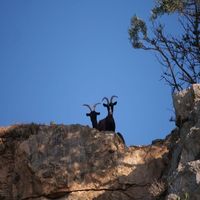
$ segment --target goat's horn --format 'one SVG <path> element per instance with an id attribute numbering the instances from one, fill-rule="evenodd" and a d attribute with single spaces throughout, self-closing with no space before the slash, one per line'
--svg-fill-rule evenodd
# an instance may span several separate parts
<path id="1" fill-rule="evenodd" d="M 92 109 L 91 106 L 87 104 L 83 104 L 83 106 L 85 106 L 89 108 L 92 113 Z"/>
<path id="2" fill-rule="evenodd" d="M 119 97 L 114 95 L 110 98 L 110 101 L 111 103 L 114 98 L 118 98 Z"/>
<path id="3" fill-rule="evenodd" d="M 104 101 L 104 98 L 106 100 L 108 105 L 109 105 L 109 99 L 106 97 L 105 97 L 101 100 Z"/>
<path id="4" fill-rule="evenodd" d="M 97 103 L 93 105 L 93 109 L 95 112 L 95 109 L 97 105 L 101 104 L 102 103 Z"/>

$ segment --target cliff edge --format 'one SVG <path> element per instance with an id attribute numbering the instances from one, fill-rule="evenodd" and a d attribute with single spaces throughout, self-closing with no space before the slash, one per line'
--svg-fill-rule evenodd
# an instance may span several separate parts
<path id="1" fill-rule="evenodd" d="M 77 125 L 39 125 L 35 124 L 21 125 L 16 125 L 8 127 L 0 127 L 0 200 L 48 200 L 52 199 L 61 200 L 141 200 L 164 199 L 168 200 L 187 199 L 200 199 L 200 130 L 200 85 L 193 85 L 192 87 L 174 95 L 173 98 L 176 114 L 176 120 L 177 128 L 172 131 L 164 140 L 154 140 L 151 145 L 126 147 L 118 136 L 118 135 L 112 132 L 100 132 L 87 126 Z"/>

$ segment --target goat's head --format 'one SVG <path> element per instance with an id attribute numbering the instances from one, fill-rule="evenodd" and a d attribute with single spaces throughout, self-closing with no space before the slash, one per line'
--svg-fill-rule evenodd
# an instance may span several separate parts
<path id="1" fill-rule="evenodd" d="M 86 113 L 86 116 L 90 117 L 91 121 L 95 121 L 97 119 L 97 115 L 100 115 L 100 112 L 96 112 L 95 109 L 98 104 L 99 104 L 101 103 L 98 103 L 94 104 L 91 108 L 91 106 L 87 104 L 83 104 L 83 106 L 85 106 L 89 108 L 90 112 L 91 113 Z"/>
<path id="2" fill-rule="evenodd" d="M 109 99 L 106 97 L 105 97 L 101 100 L 104 101 L 105 99 L 106 103 L 103 103 L 103 106 L 107 108 L 108 112 L 108 114 L 112 115 L 113 113 L 114 107 L 117 103 L 117 101 L 113 102 L 114 97 L 115 98 L 119 98 L 118 97 L 113 95 L 110 99 L 110 102 Z"/>

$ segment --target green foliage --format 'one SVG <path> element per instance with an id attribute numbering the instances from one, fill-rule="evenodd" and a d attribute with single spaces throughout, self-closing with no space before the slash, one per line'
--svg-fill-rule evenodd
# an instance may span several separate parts
<path id="1" fill-rule="evenodd" d="M 51 126 L 56 125 L 56 122 L 55 121 L 51 121 L 50 124 Z"/>
<path id="2" fill-rule="evenodd" d="M 186 6 L 187 0 L 158 0 L 156 1 L 156 5 L 152 10 L 152 14 L 151 19 L 155 20 L 158 16 L 160 16 L 164 14 L 168 14 L 173 13 L 179 11 L 177 12 L 182 12 L 185 6 Z"/>
<path id="3" fill-rule="evenodd" d="M 184 193 L 184 197 L 182 199 L 179 197 L 178 196 L 177 200 L 189 200 L 189 195 L 186 191 L 186 193 Z"/>
<path id="4" fill-rule="evenodd" d="M 189 194 L 186 192 L 184 195 L 184 200 L 189 200 Z"/>
<path id="5" fill-rule="evenodd" d="M 142 48 L 144 43 L 140 42 L 140 34 L 141 32 L 141 36 L 144 41 L 147 37 L 147 29 L 146 25 L 144 21 L 140 19 L 136 16 L 136 15 L 132 17 L 131 22 L 131 27 L 133 28 L 129 29 L 129 34 L 132 41 L 132 44 L 134 48 Z"/>
<path id="6" fill-rule="evenodd" d="M 188 86 L 192 84 L 200 82 L 200 24 L 200 0 L 156 0 L 156 3 L 152 10 L 152 13 L 150 17 L 151 28 L 149 29 L 151 32 L 147 32 L 147 24 L 143 20 L 136 16 L 136 15 L 132 17 L 130 26 L 129 31 L 130 40 L 132 44 L 133 48 L 139 49 L 150 50 L 155 51 L 159 62 L 163 67 L 163 72 L 161 78 L 172 88 L 172 92 L 179 91 Z M 178 22 L 181 28 L 182 26 L 182 33 L 178 36 L 172 33 L 170 35 L 165 33 L 165 28 L 163 24 L 159 21 L 160 17 L 165 14 L 171 14 L 175 12 L 178 14 L 179 18 Z"/>

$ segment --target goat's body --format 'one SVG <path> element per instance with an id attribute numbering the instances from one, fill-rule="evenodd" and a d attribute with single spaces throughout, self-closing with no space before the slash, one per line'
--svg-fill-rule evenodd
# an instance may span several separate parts
<path id="1" fill-rule="evenodd" d="M 87 113 L 86 115 L 91 118 L 90 119 L 92 123 L 93 128 L 95 128 L 100 131 L 111 131 L 115 132 L 115 122 L 113 116 L 113 107 L 118 103 L 116 102 L 113 103 L 112 101 L 114 97 L 118 97 L 116 96 L 112 96 L 110 100 L 110 102 L 108 98 L 104 97 L 102 101 L 105 100 L 106 100 L 107 103 L 104 103 L 103 106 L 107 108 L 108 114 L 106 117 L 98 122 L 97 119 L 97 115 L 101 114 L 95 111 L 95 109 L 96 105 L 100 104 L 98 103 L 93 106 L 93 108 L 89 105 L 88 104 L 84 104 L 84 106 L 88 107 L 90 109 L 90 113 Z M 125 143 L 124 139 L 121 133 L 116 133 L 116 134 L 125 145 Z"/>
<path id="2" fill-rule="evenodd" d="M 112 115 L 108 115 L 107 117 L 99 121 L 98 128 L 98 130 L 103 131 L 114 131 L 115 133 L 115 123 L 114 119 Z"/>
<path id="3" fill-rule="evenodd" d="M 98 129 L 98 125 L 97 120 L 93 121 L 95 120 L 92 121 L 91 119 L 92 125 L 92 127 Z"/>
<path id="4" fill-rule="evenodd" d="M 103 119 L 99 121 L 98 126 L 98 130 L 101 131 L 105 131 L 106 130 L 106 126 L 105 119 Z"/>

